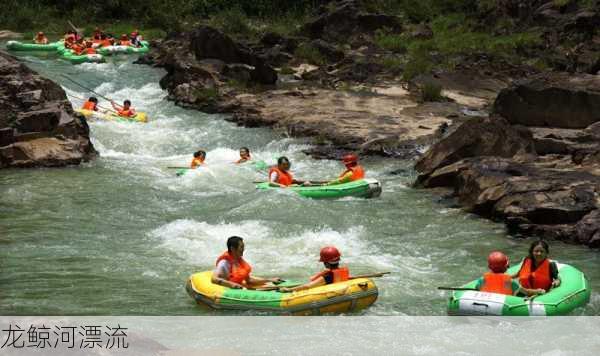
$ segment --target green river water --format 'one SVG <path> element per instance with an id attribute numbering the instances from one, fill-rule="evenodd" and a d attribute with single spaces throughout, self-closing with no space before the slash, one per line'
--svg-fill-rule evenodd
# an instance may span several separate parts
<path id="1" fill-rule="evenodd" d="M 319 271 L 318 254 L 320 247 L 331 243 L 341 250 L 344 261 L 355 274 L 391 270 L 391 275 L 375 280 L 380 290 L 379 300 L 361 315 L 445 315 L 448 294 L 435 288 L 440 285 L 459 285 L 484 273 L 489 250 L 504 249 L 514 262 L 525 255 L 530 241 L 508 237 L 502 224 L 494 223 L 441 204 L 434 194 L 409 188 L 414 176 L 410 163 L 381 159 L 363 160 L 369 176 L 381 180 L 384 189 L 380 198 L 368 200 L 351 198 L 327 201 L 308 200 L 295 195 L 254 190 L 253 180 L 265 179 L 259 173 L 232 165 L 240 146 L 249 146 L 256 157 L 272 162 L 278 155 L 287 155 L 293 162 L 292 169 L 299 178 L 325 179 L 337 175 L 343 167 L 337 161 L 315 161 L 301 152 L 309 146 L 303 140 L 282 138 L 268 129 L 251 129 L 236 127 L 219 116 L 182 109 L 167 101 L 157 82 L 165 72 L 146 66 L 135 65 L 125 58 L 103 64 L 72 65 L 63 61 L 23 55 L 29 66 L 62 85 L 76 107 L 90 94 L 61 77 L 63 73 L 119 101 L 129 97 L 136 108 L 149 114 L 150 123 L 89 122 L 92 139 L 100 158 L 77 167 L 57 169 L 0 170 L 0 315 L 171 315 L 226 314 L 199 308 L 184 290 L 185 278 L 193 272 L 211 269 L 230 235 L 244 236 L 246 244 L 245 258 L 251 262 L 255 274 L 300 279 Z M 551 243 L 551 257 L 584 270 L 594 290 L 589 305 L 575 314 L 600 315 L 600 254 L 584 247 Z M 167 166 L 186 165 L 196 149 L 206 149 L 209 168 L 177 178 Z M 387 173 L 403 167 L 405 174 L 391 175 Z"/>

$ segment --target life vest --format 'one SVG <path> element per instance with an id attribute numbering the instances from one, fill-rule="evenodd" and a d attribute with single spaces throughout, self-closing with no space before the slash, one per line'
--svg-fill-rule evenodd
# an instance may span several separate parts
<path id="1" fill-rule="evenodd" d="M 112 46 L 112 44 L 110 40 L 106 39 L 100 42 L 102 47 L 107 47 Z"/>
<path id="2" fill-rule="evenodd" d="M 363 168 L 361 166 L 357 165 L 356 166 L 350 167 L 339 176 L 339 178 L 341 178 L 349 172 L 352 172 L 352 175 L 350 181 L 354 181 L 362 179 L 365 177 L 365 173 Z"/>
<path id="3" fill-rule="evenodd" d="M 276 183 L 278 183 L 285 186 L 289 186 L 293 184 L 293 178 L 292 174 L 288 171 L 285 172 L 276 167 L 272 167 L 269 171 L 268 175 L 270 180 L 271 173 L 276 172 L 278 176 L 278 179 Z"/>
<path id="4" fill-rule="evenodd" d="M 194 169 L 199 166 L 202 165 L 204 165 L 204 161 L 200 158 L 193 158 L 193 159 L 190 165 L 191 168 Z"/>
<path id="5" fill-rule="evenodd" d="M 528 257 L 524 260 L 519 273 L 519 281 L 521 285 L 525 288 L 532 289 L 543 289 L 547 291 L 551 288 L 552 282 L 550 267 L 550 262 L 547 258 L 539 265 L 535 271 L 532 271 L 532 260 Z"/>
<path id="6" fill-rule="evenodd" d="M 71 49 L 76 53 L 74 54 L 80 55 L 83 51 L 84 49 L 85 48 L 78 44 L 73 44 L 71 47 Z"/>
<path id="7" fill-rule="evenodd" d="M 95 111 L 97 110 L 95 102 L 87 101 L 83 104 L 82 109 L 85 110 Z"/>
<path id="8" fill-rule="evenodd" d="M 120 45 L 123 46 L 131 46 L 131 41 L 129 40 L 120 40 Z"/>
<path id="9" fill-rule="evenodd" d="M 345 281 L 349 280 L 350 276 L 349 275 L 349 269 L 346 267 L 339 267 L 341 268 L 333 269 L 327 269 L 316 274 L 311 277 L 310 280 L 313 281 L 330 273 L 334 274 L 333 275 L 333 283 L 336 283 Z"/>
<path id="10" fill-rule="evenodd" d="M 228 278 L 229 281 L 236 283 L 241 284 L 245 282 L 249 276 L 252 269 L 250 265 L 241 257 L 237 261 L 230 255 L 228 251 L 226 251 L 220 256 L 219 256 L 216 262 L 216 266 L 222 260 L 227 260 L 230 265 L 230 272 Z"/>
<path id="11" fill-rule="evenodd" d="M 130 117 L 135 116 L 135 112 L 134 110 L 130 108 L 131 109 L 121 109 L 117 110 L 118 115 L 124 117 Z"/>
<path id="12" fill-rule="evenodd" d="M 95 54 L 97 53 L 95 49 L 91 47 L 86 47 L 85 52 L 88 54 Z"/>
<path id="13" fill-rule="evenodd" d="M 512 280 L 510 275 L 503 273 L 498 273 L 486 272 L 483 276 L 483 283 L 481 286 L 480 291 L 507 295 L 513 295 L 512 284 Z"/>

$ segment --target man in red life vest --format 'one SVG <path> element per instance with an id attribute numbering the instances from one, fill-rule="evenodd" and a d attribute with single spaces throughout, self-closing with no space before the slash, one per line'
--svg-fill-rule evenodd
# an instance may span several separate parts
<path id="1" fill-rule="evenodd" d="M 349 154 L 342 157 L 342 162 L 346 167 L 346 169 L 337 179 L 327 183 L 327 185 L 333 185 L 345 183 L 363 179 L 365 175 L 364 169 L 358 164 L 358 156 L 354 154 Z"/>
<path id="2" fill-rule="evenodd" d="M 507 256 L 501 252 L 495 251 L 488 255 L 488 266 L 490 271 L 485 273 L 483 277 L 479 278 L 475 288 L 483 292 L 494 293 L 508 295 L 514 295 L 518 293 L 530 296 L 545 293 L 544 289 L 527 289 L 520 286 L 518 282 L 513 280 L 509 274 L 505 273 L 509 266 L 509 261 Z"/>
<path id="3" fill-rule="evenodd" d="M 294 184 L 311 185 L 309 181 L 299 181 L 294 179 L 291 172 L 289 171 L 291 164 L 288 158 L 284 156 L 278 158 L 277 166 L 270 169 L 268 175 L 269 185 L 279 187 L 285 188 Z"/>
<path id="4" fill-rule="evenodd" d="M 125 100 L 122 107 L 118 105 L 113 101 L 111 101 L 112 107 L 116 110 L 118 115 L 122 117 L 134 117 L 136 114 L 135 110 L 131 107 L 131 101 L 129 100 Z"/>
<path id="5" fill-rule="evenodd" d="M 218 257 L 214 271 L 211 279 L 212 283 L 235 289 L 264 287 L 268 283 L 274 283 L 281 282 L 281 279 L 277 277 L 273 278 L 263 278 L 251 276 L 252 267 L 243 259 L 244 247 L 244 243 L 242 238 L 237 236 L 228 237 L 227 244 L 227 250 Z"/>
<path id="6" fill-rule="evenodd" d="M 326 246 L 321 249 L 320 254 L 320 262 L 324 262 L 325 269 L 322 271 L 314 275 L 310 278 L 310 282 L 302 285 L 290 288 L 280 288 L 280 292 L 290 292 L 313 288 L 324 285 L 346 281 L 350 279 L 348 267 L 339 267 L 341 254 L 337 248 L 333 246 Z"/>

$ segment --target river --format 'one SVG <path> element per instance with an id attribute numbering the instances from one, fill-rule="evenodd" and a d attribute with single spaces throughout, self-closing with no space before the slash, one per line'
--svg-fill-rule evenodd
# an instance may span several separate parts
<path id="1" fill-rule="evenodd" d="M 90 121 L 92 142 L 100 154 L 98 159 L 80 166 L 61 169 L 12 169 L 0 171 L 0 315 L 220 315 L 229 313 L 198 308 L 184 290 L 185 278 L 194 272 L 211 269 L 230 235 L 244 236 L 246 247 L 245 258 L 250 261 L 257 275 L 302 279 L 321 269 L 318 257 L 320 246 L 336 244 L 354 274 L 389 270 L 392 274 L 376 280 L 380 293 L 376 304 L 357 315 L 445 315 L 448 293 L 435 289 L 441 285 L 461 285 L 486 271 L 486 256 L 492 249 L 504 250 L 515 262 L 524 256 L 531 241 L 508 236 L 503 225 L 485 220 L 442 203 L 436 195 L 409 187 L 415 176 L 411 163 L 369 157 L 363 161 L 369 176 L 383 182 L 382 197 L 368 200 L 354 198 L 326 201 L 310 200 L 291 194 L 255 190 L 252 181 L 265 179 L 260 173 L 233 165 L 239 146 L 249 146 L 254 156 L 270 163 L 282 154 L 290 157 L 296 177 L 318 179 L 336 176 L 343 167 L 339 162 L 312 159 L 301 151 L 309 147 L 304 140 L 284 138 L 269 129 L 240 128 L 218 116 L 183 109 L 166 100 L 166 93 L 158 86 L 163 70 L 134 64 L 123 58 L 103 64 L 77 65 L 24 55 L 29 66 L 62 85 L 76 107 L 90 94 L 60 76 L 65 74 L 118 101 L 130 98 L 134 107 L 149 114 L 149 124 Z M 550 256 L 562 262 L 572 264 L 585 271 L 594 291 L 590 303 L 574 314 L 600 315 L 600 254 L 584 247 L 553 242 Z M 208 168 L 178 178 L 167 166 L 187 165 L 194 150 L 206 149 Z M 393 176 L 388 172 L 400 169 L 404 173 Z"/>

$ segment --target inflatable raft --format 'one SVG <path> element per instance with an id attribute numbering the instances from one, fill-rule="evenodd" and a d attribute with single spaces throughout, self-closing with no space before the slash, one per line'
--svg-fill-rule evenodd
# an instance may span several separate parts
<path id="1" fill-rule="evenodd" d="M 149 43 L 146 41 L 141 41 L 141 47 L 116 45 L 98 48 L 97 52 L 103 55 L 124 54 L 141 54 L 149 52 Z"/>
<path id="2" fill-rule="evenodd" d="M 369 198 L 378 197 L 381 193 L 382 190 L 380 182 L 374 179 L 362 179 L 357 181 L 341 184 L 324 186 L 326 185 L 303 186 L 295 185 L 286 188 L 274 187 L 270 186 L 268 182 L 259 183 L 256 189 L 269 190 L 283 190 L 281 189 L 291 190 L 302 196 L 317 199 L 338 198 L 350 196 L 356 197 Z"/>
<path id="3" fill-rule="evenodd" d="M 46 44 L 25 43 L 18 41 L 8 41 L 6 45 L 8 50 L 17 51 L 56 51 L 58 47 L 62 44 L 62 41 L 59 41 Z"/>
<path id="4" fill-rule="evenodd" d="M 475 291 L 455 291 L 450 298 L 448 305 L 448 315 L 489 315 L 512 316 L 544 316 L 567 315 L 575 309 L 588 303 L 591 293 L 591 288 L 583 273 L 570 265 L 557 263 L 558 271 L 561 282 L 560 286 L 552 289 L 547 293 L 528 300 L 522 297 Z M 508 269 L 509 274 L 517 273 L 521 264 Z M 463 286 L 465 288 L 475 288 L 477 281 L 475 280 Z"/>
<path id="5" fill-rule="evenodd" d="M 73 51 L 64 47 L 64 43 L 61 43 L 56 49 L 60 56 L 64 59 L 74 64 L 89 63 L 100 63 L 105 61 L 104 56 L 98 53 L 94 54 L 84 54 L 78 55 Z"/>
<path id="6" fill-rule="evenodd" d="M 125 117 L 119 116 L 115 113 L 97 111 L 93 111 L 82 109 L 76 109 L 75 111 L 83 115 L 87 119 L 95 119 L 112 121 L 123 122 L 138 122 L 147 123 L 148 119 L 146 113 L 142 112 L 137 112 L 135 116 L 131 117 Z"/>
<path id="7" fill-rule="evenodd" d="M 232 289 L 211 283 L 212 271 L 206 271 L 191 275 L 186 284 L 186 289 L 188 293 L 197 303 L 217 309 L 269 311 L 282 314 L 305 315 L 318 315 L 326 313 L 338 313 L 361 310 L 368 307 L 374 303 L 378 296 L 378 289 L 370 279 L 361 278 L 290 293 L 283 293 L 276 291 L 261 291 L 242 289 Z"/>

